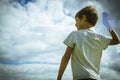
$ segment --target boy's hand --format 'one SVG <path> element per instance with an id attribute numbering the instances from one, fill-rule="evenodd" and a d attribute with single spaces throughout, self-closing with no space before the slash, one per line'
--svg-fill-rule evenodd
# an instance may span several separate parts
<path id="1" fill-rule="evenodd" d="M 111 29 L 115 27 L 115 22 L 113 18 L 107 13 L 106 12 L 102 12 L 102 17 L 103 23 L 108 30 L 113 30 Z"/>

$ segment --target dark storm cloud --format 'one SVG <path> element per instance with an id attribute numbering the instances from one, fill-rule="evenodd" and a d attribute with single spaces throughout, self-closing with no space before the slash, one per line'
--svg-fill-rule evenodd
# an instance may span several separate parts
<path id="1" fill-rule="evenodd" d="M 120 11 L 120 0 L 99 0 L 103 7 L 103 8 L 107 10 L 111 13 L 118 19 L 120 20 L 120 15 L 119 17 Z"/>
<path id="2" fill-rule="evenodd" d="M 115 60 L 114 62 L 110 64 L 109 68 L 114 70 L 120 74 L 120 65 L 117 60 L 116 62 Z M 120 59 L 119 61 L 120 63 Z"/>
<path id="3" fill-rule="evenodd" d="M 111 47 L 112 50 L 110 52 L 111 59 L 112 61 L 109 63 L 108 67 L 109 67 L 109 69 L 111 69 L 117 72 L 118 74 L 120 74 L 120 45 L 117 45 L 116 47 Z M 117 48 L 116 48 L 117 47 Z"/>
<path id="4" fill-rule="evenodd" d="M 120 0 L 99 0 L 98 2 L 100 2 L 100 4 L 103 6 L 104 10 L 107 10 L 111 14 L 111 16 L 115 17 L 116 20 L 116 25 L 117 27 L 115 27 L 115 29 L 120 37 L 120 16 L 119 15 L 120 14 Z M 119 28 L 118 28 L 119 27 Z"/>

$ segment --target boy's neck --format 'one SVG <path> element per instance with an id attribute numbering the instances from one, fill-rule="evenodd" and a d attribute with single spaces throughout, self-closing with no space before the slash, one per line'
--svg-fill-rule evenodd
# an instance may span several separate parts
<path id="1" fill-rule="evenodd" d="M 78 27 L 77 26 L 77 30 L 83 29 L 87 29 L 90 30 L 90 28 L 94 27 L 90 24 L 88 23 L 85 24 Z"/>
<path id="2" fill-rule="evenodd" d="M 80 28 L 78 29 L 77 30 L 87 29 L 90 30 L 90 28 Z"/>
<path id="3" fill-rule="evenodd" d="M 85 26 L 77 28 L 77 30 L 86 29 L 90 30 L 90 28 L 92 27 L 88 26 L 83 27 Z"/>

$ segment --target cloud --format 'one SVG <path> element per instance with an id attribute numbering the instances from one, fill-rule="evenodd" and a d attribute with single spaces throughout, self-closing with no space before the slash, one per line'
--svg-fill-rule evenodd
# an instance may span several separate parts
<path id="1" fill-rule="evenodd" d="M 58 36 L 62 38 L 65 36 L 61 35 L 62 34 L 67 33 L 62 29 L 64 28 L 69 29 L 64 26 L 68 25 L 67 26 L 71 23 L 73 24 L 73 21 L 74 19 L 68 16 L 67 18 L 61 10 L 56 10 L 57 13 L 53 14 L 52 14 L 55 8 L 53 8 L 52 4 L 51 6 L 51 2 L 50 2 L 46 5 L 50 8 L 47 10 L 42 11 L 38 8 L 41 7 L 36 4 L 31 3 L 27 5 L 28 9 L 26 12 L 23 7 L 18 4 L 13 4 L 19 7 L 16 8 L 9 4 L 9 6 L 6 5 L 6 6 L 4 5 L 5 8 L 7 6 L 8 9 L 10 9 L 9 13 L 5 14 L 3 14 L 2 18 L 1 23 L 5 25 L 1 25 L 1 31 L 2 36 L 1 41 L 2 50 L 0 51 L 4 52 L 7 51 L 7 54 L 10 56 L 8 57 L 15 60 L 17 59 L 18 61 L 18 58 L 14 59 L 15 58 L 14 54 L 18 54 L 19 57 L 21 55 L 30 56 L 27 54 L 39 52 L 40 53 L 44 51 L 45 52 L 50 50 L 48 49 L 60 49 L 58 48 L 59 47 L 55 48 L 56 46 L 54 45 L 58 45 L 61 43 L 62 39 L 61 40 L 57 38 Z M 59 1 L 58 7 L 59 9 L 61 8 L 61 4 Z M 61 22 L 64 24 L 60 24 L 59 21 L 62 18 Z M 2 55 L 4 56 L 8 56 L 7 55 L 3 53 Z M 63 23 L 63 21 L 69 22 L 67 23 Z M 3 9 L 3 11 L 8 11 L 5 9 Z M 58 23 L 55 22 L 58 20 Z M 68 20 L 69 18 L 69 21 L 65 21 Z M 61 15 L 59 14 L 60 12 L 61 14 Z M 56 4 L 55 2 L 53 3 Z M 56 17 L 59 16 L 61 17 Z M 56 2 L 58 2 L 57 0 Z M 57 5 L 53 5 L 55 6 Z M 72 31 L 72 28 L 71 29 Z M 56 33 L 58 34 L 55 34 Z"/>
<path id="2" fill-rule="evenodd" d="M 36 64 L 32 65 L 34 64 L 28 64 L 30 65 L 24 64 L 26 65 L 21 65 L 17 66 L 13 65 L 8 65 L 6 68 L 5 65 L 0 65 L 1 66 L 0 70 L 2 71 L 2 75 L 1 73 L 0 78 L 2 80 L 8 80 L 12 79 L 19 80 L 29 80 L 27 79 L 31 80 L 35 79 L 36 80 L 43 80 L 41 79 L 50 80 L 48 79 L 53 80 L 51 79 L 55 80 L 55 77 L 53 77 L 57 75 L 53 74 L 57 72 L 57 66 L 56 65 L 44 64 Z M 49 76 L 49 78 L 47 77 L 43 77 L 43 74 L 45 76 Z M 49 71 L 49 75 L 47 72 L 45 71 Z"/>
<path id="3" fill-rule="evenodd" d="M 118 0 L 109 0 L 111 1 L 107 0 L 103 1 L 105 0 L 99 0 L 99 2 L 102 6 L 103 10 L 106 11 L 111 14 L 111 16 L 115 18 L 116 25 L 115 29 L 120 37 L 120 27 L 119 24 L 120 26 L 119 20 L 120 22 L 120 15 L 119 17 L 120 11 L 119 12 L 120 6 L 119 5 L 120 1 Z"/>
<path id="4" fill-rule="evenodd" d="M 118 57 L 117 59 L 116 59 L 110 63 L 110 64 L 109 68 L 114 70 L 119 73 L 120 73 L 120 64 L 118 63 L 120 60 Z"/>
<path id="5" fill-rule="evenodd" d="M 117 72 L 111 69 L 107 68 L 102 68 L 101 70 L 101 74 L 102 80 L 119 80 L 120 79 L 120 75 L 119 77 L 120 73 Z"/>
<path id="6" fill-rule="evenodd" d="M 120 18 L 119 16 L 120 10 L 119 12 L 120 6 L 119 5 L 120 1 L 118 0 L 109 0 L 111 1 L 108 0 L 104 1 L 105 0 L 100 0 L 100 2 L 104 8 L 105 9 L 111 13 L 118 19 Z M 108 1 L 110 2 L 108 4 Z"/>
<path id="7" fill-rule="evenodd" d="M 119 44 L 115 46 L 110 46 L 103 54 L 102 62 L 101 69 L 101 76 L 103 80 L 119 80 L 120 79 L 119 74 L 120 76 L 120 70 L 119 72 L 120 68 L 120 64 L 119 66 L 120 57 L 119 59 L 120 55 L 120 51 L 119 48 L 120 50 L 120 45 Z"/>
<path id="8" fill-rule="evenodd" d="M 49 0 L 43 1 L 37 1 L 33 3 L 27 3 L 25 7 L 20 4 L 16 2 L 9 2 L 9 0 L 2 0 L 1 2 L 0 0 L 1 8 L 2 8 L 0 12 L 0 37 L 1 35 L 0 44 L 0 75 L 1 73 L 0 78 L 2 80 L 8 80 L 12 79 L 19 80 L 34 80 L 32 79 L 38 80 L 42 79 L 51 80 L 49 79 L 54 80 L 57 75 L 58 68 L 58 64 L 60 61 L 61 57 L 64 52 L 65 47 L 62 43 L 62 42 L 67 35 L 69 33 L 65 31 L 67 31 L 71 32 L 73 29 L 74 23 L 74 19 L 70 16 L 66 16 L 62 10 L 63 10 L 63 3 L 60 1 L 47 1 Z M 44 78 L 43 75 L 49 77 Z M 35 62 L 35 64 L 33 64 L 30 62 Z M 13 64 L 20 64 L 18 65 L 11 65 Z M 28 61 L 30 63 L 32 64 L 27 64 Z M 57 63 L 57 65 L 54 65 L 54 63 Z M 46 72 L 50 72 L 49 74 Z M 21 64 L 24 63 L 26 64 Z"/>

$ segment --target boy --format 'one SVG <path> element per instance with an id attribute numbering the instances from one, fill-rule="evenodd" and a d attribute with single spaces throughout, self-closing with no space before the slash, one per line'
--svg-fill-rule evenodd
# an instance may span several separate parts
<path id="1" fill-rule="evenodd" d="M 114 45 L 120 43 L 120 41 L 117 35 L 114 30 L 110 27 L 109 22 L 107 20 L 107 14 L 105 13 L 103 13 L 104 18 L 103 21 L 104 25 L 108 28 L 110 33 L 112 37 L 112 39 L 109 39 L 101 35 L 97 34 L 90 30 L 91 27 L 95 26 L 96 23 L 98 19 L 98 15 L 96 9 L 92 6 L 87 6 L 78 12 L 75 16 L 76 23 L 75 25 L 77 29 L 77 31 L 75 31 L 71 32 L 67 38 L 65 39 L 64 44 L 68 46 L 67 47 L 64 55 L 61 62 L 59 71 L 58 75 L 57 80 L 61 80 L 62 76 L 70 58 L 71 56 L 71 64 L 73 75 L 73 80 L 100 80 L 99 70 L 100 68 L 100 62 L 102 54 L 102 51 L 106 49 L 108 46 L 109 45 Z"/>

